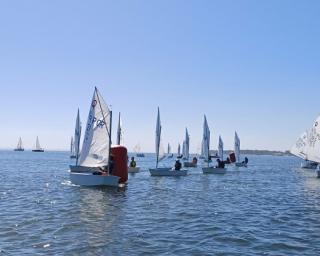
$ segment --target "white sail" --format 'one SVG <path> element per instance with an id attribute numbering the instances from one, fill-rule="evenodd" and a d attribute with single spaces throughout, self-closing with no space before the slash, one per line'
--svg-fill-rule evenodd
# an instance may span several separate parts
<path id="1" fill-rule="evenodd" d="M 73 152 L 76 157 L 78 163 L 78 159 L 80 154 L 80 146 L 81 132 L 81 128 L 80 115 L 79 110 L 78 108 L 76 122 L 75 126 L 74 139 L 74 152 Z"/>
<path id="2" fill-rule="evenodd" d="M 292 154 L 305 160 L 307 160 L 307 154 L 308 136 L 308 131 L 304 131 L 306 132 L 302 133 L 300 137 L 298 138 L 296 142 L 292 147 L 290 151 Z"/>
<path id="3" fill-rule="evenodd" d="M 188 160 L 189 158 L 189 153 L 190 143 L 190 139 L 187 128 L 186 129 L 185 138 L 183 146 L 183 153 L 184 159 Z"/>
<path id="4" fill-rule="evenodd" d="M 169 143 L 168 142 L 167 154 L 170 155 L 171 153 L 171 148 Z"/>
<path id="5" fill-rule="evenodd" d="M 181 148 L 180 143 L 178 144 L 178 148 L 177 153 L 179 157 L 181 154 Z"/>
<path id="6" fill-rule="evenodd" d="M 41 148 L 38 136 L 37 135 L 36 141 L 35 150 L 42 150 L 42 148 Z"/>
<path id="7" fill-rule="evenodd" d="M 163 148 L 161 144 L 161 129 L 162 131 L 160 116 L 159 106 L 158 109 L 157 118 L 156 129 L 155 144 L 156 156 L 157 158 L 156 167 L 158 166 L 158 162 L 159 162 L 165 158 L 165 156 Z"/>
<path id="8" fill-rule="evenodd" d="M 22 148 L 23 150 L 23 146 L 21 137 L 19 137 L 18 144 L 17 145 L 17 149 L 21 150 Z"/>
<path id="9" fill-rule="evenodd" d="M 218 153 L 220 160 L 224 161 L 223 160 L 223 156 L 224 144 L 222 140 L 221 136 L 219 136 L 218 151 Z"/>
<path id="10" fill-rule="evenodd" d="M 123 137 L 122 130 L 122 126 L 121 113 L 119 112 L 118 126 L 117 133 L 117 145 L 121 145 L 122 143 Z"/>
<path id="11" fill-rule="evenodd" d="M 307 160 L 313 161 L 319 163 L 320 163 L 320 115 L 315 121 L 308 135 L 308 140 L 306 151 L 307 156 Z"/>
<path id="12" fill-rule="evenodd" d="M 210 156 L 210 130 L 207 121 L 206 116 L 204 116 L 203 133 L 203 140 L 202 138 L 203 144 L 203 153 L 207 161 L 208 160 L 209 162 Z"/>
<path id="13" fill-rule="evenodd" d="M 234 151 L 236 159 L 236 162 L 240 162 L 240 140 L 238 136 L 237 132 L 235 132 L 234 145 Z"/>
<path id="14" fill-rule="evenodd" d="M 92 100 L 90 104 L 90 109 L 86 126 L 85 134 L 79 161 L 80 166 L 94 167 L 107 166 L 109 161 L 109 155 L 111 143 L 111 127 L 112 113 L 109 109 L 107 105 L 100 94 L 97 88 L 95 88 Z"/>

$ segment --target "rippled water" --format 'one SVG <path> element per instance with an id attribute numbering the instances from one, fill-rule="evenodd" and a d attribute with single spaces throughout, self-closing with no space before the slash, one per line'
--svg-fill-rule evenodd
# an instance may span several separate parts
<path id="1" fill-rule="evenodd" d="M 250 167 L 246 169 L 238 169 L 231 167 L 226 175 L 203 175 L 200 169 L 190 169 L 190 175 L 186 177 L 150 177 L 147 168 L 154 165 L 151 155 L 139 161 L 139 165 L 146 171 L 130 176 L 128 185 L 123 189 L 87 188 L 74 186 L 69 183 L 67 169 L 70 162 L 67 153 L 49 152 L 42 153 L 1 151 L 0 156 L 0 255 L 154 255 L 320 255 L 320 179 L 316 179 L 313 171 L 299 169 L 299 160 L 292 157 L 250 156 Z"/>

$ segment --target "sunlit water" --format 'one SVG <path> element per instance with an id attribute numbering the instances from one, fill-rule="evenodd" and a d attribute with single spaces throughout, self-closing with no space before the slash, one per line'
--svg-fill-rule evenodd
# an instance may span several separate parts
<path id="1" fill-rule="evenodd" d="M 226 175 L 203 175 L 201 169 L 190 169 L 188 177 L 150 177 L 147 167 L 154 167 L 154 159 L 151 155 L 137 160 L 143 171 L 139 174 L 129 175 L 128 185 L 123 189 L 87 188 L 70 185 L 67 171 L 70 161 L 67 153 L 48 152 L 42 153 L 1 151 L 0 156 L 0 255 L 156 255 L 320 255 L 320 179 L 315 178 L 314 172 L 297 168 L 300 161 L 292 157 L 250 156 L 249 168 L 240 170 L 230 166 Z"/>

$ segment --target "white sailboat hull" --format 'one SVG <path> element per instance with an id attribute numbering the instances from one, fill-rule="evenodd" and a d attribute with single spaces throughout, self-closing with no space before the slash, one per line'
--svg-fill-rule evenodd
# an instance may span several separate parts
<path id="1" fill-rule="evenodd" d="M 184 167 L 190 168 L 188 167 L 195 168 L 197 167 L 197 164 L 192 162 L 184 162 Z"/>
<path id="2" fill-rule="evenodd" d="M 247 164 L 245 163 L 239 162 L 234 164 L 236 165 L 234 166 L 239 167 L 247 167 Z"/>
<path id="3" fill-rule="evenodd" d="M 187 170 L 175 170 L 169 167 L 165 168 L 159 168 L 149 169 L 151 176 L 186 176 L 187 174 Z"/>
<path id="4" fill-rule="evenodd" d="M 139 173 L 140 171 L 140 167 L 128 167 L 128 173 Z"/>
<path id="5" fill-rule="evenodd" d="M 206 167 L 202 168 L 204 174 L 226 174 L 227 170 L 226 168 L 222 168 L 210 167 Z"/>
<path id="6" fill-rule="evenodd" d="M 93 175 L 91 172 L 87 173 L 82 173 L 70 172 L 70 180 L 72 184 L 83 186 L 107 186 L 118 187 L 119 185 L 119 181 L 120 177 L 111 175 Z"/>

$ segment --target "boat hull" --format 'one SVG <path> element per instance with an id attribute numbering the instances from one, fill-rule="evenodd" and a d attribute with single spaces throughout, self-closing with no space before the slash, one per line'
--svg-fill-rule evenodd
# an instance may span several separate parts
<path id="1" fill-rule="evenodd" d="M 70 180 L 72 184 L 83 186 L 105 186 L 118 187 L 119 185 L 119 181 L 120 177 L 111 175 L 95 175 L 90 172 L 88 173 L 82 173 L 70 172 Z"/>
<path id="2" fill-rule="evenodd" d="M 76 156 L 70 156 L 70 159 L 76 159 Z"/>
<path id="3" fill-rule="evenodd" d="M 141 153 L 137 153 L 136 156 L 139 157 L 145 157 L 145 154 Z"/>
<path id="4" fill-rule="evenodd" d="M 172 170 L 172 168 L 155 168 L 153 169 L 149 169 L 151 176 L 186 176 L 187 174 L 187 170 Z"/>
<path id="5" fill-rule="evenodd" d="M 206 167 L 202 168 L 204 174 L 226 174 L 227 170 L 226 168 L 222 168 L 210 167 Z"/>
<path id="6" fill-rule="evenodd" d="M 247 167 L 247 164 L 246 163 L 238 162 L 240 163 L 235 163 L 235 166 L 238 167 Z"/>
<path id="7" fill-rule="evenodd" d="M 25 150 L 23 149 L 14 149 L 14 151 L 16 151 L 21 152 Z"/>
<path id="8" fill-rule="evenodd" d="M 102 170 L 98 167 L 92 167 L 80 166 L 76 166 L 70 165 L 69 167 L 71 172 L 82 173 L 91 173 L 99 171 L 100 171 Z"/>
<path id="9" fill-rule="evenodd" d="M 44 150 L 40 149 L 38 150 L 32 150 L 32 152 L 44 152 Z"/>
<path id="10" fill-rule="evenodd" d="M 308 161 L 304 161 L 306 162 L 301 163 L 301 168 L 308 169 L 317 169 L 318 164 L 314 162 Z"/>
<path id="11" fill-rule="evenodd" d="M 184 167 L 191 168 L 196 168 L 197 166 L 197 164 L 192 162 L 184 162 Z"/>
<path id="12" fill-rule="evenodd" d="M 139 173 L 140 171 L 140 167 L 128 167 L 128 173 Z"/>

